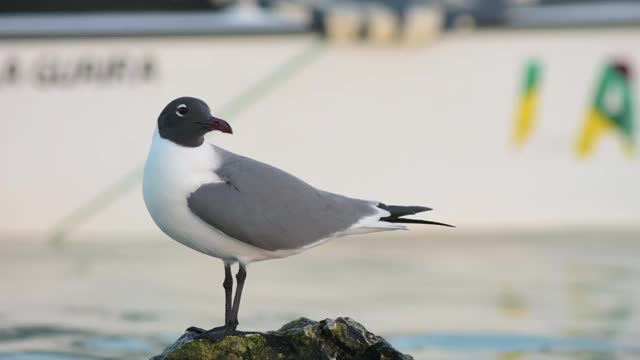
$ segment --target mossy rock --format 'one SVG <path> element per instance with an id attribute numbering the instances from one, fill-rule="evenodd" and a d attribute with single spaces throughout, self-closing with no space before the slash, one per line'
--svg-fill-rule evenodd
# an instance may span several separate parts
<path id="1" fill-rule="evenodd" d="M 362 325 L 347 317 L 333 320 L 327 319 L 318 322 L 303 318 L 287 323 L 278 330 L 264 333 L 252 333 L 225 337 L 221 340 L 215 341 L 194 338 L 194 334 L 187 332 L 161 354 L 151 360 L 212 360 L 216 359 L 235 360 L 247 360 L 251 359 L 270 360 L 314 359 L 357 360 L 401 360 L 412 359 L 411 356 L 400 353 L 382 338 L 369 332 Z"/>

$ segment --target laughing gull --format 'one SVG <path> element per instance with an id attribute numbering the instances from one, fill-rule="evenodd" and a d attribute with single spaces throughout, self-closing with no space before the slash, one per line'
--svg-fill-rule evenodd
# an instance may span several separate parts
<path id="1" fill-rule="evenodd" d="M 209 106 L 202 100 L 191 97 L 182 97 L 169 102 L 159 116 L 150 151 L 144 167 L 143 192 L 145 204 L 152 218 L 159 228 L 171 238 L 197 251 L 220 259 L 224 262 L 225 324 L 207 331 L 193 327 L 188 329 L 206 338 L 216 338 L 237 332 L 239 306 L 248 264 L 257 261 L 286 257 L 318 245 L 329 239 L 347 235 L 402 229 L 408 224 L 449 225 L 432 221 L 403 218 L 431 209 L 426 207 L 385 205 L 381 202 L 355 199 L 317 189 L 287 172 L 266 164 L 228 151 L 206 142 L 203 135 L 214 130 L 232 135 L 232 128 L 226 121 L 212 116 Z M 239 263 L 236 292 L 232 303 L 232 286 L 231 264 Z"/>

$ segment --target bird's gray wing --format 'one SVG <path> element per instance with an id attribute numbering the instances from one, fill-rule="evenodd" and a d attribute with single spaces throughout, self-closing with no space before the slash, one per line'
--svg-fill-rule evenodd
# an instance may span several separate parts
<path id="1" fill-rule="evenodd" d="M 377 213 L 376 202 L 354 199 L 316 189 L 303 181 L 279 169 L 255 160 L 232 153 L 215 146 L 215 151 L 222 156 L 222 166 L 214 172 L 226 182 L 204 184 L 189 196 L 188 205 L 192 212 L 207 223 L 231 237 L 248 244 L 270 251 L 299 249 L 338 232 L 345 230 L 363 218 Z"/>

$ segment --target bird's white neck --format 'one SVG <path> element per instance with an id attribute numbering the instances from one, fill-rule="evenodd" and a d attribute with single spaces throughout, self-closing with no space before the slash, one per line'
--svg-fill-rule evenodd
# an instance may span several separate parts
<path id="1" fill-rule="evenodd" d="M 211 182 L 218 182 L 223 181 L 215 175 L 215 171 L 221 166 L 221 158 L 213 146 L 205 141 L 201 146 L 191 147 L 182 146 L 160 136 L 157 128 L 154 133 L 150 150 L 145 166 L 145 176 L 154 174 L 157 176 L 180 176 L 177 174 L 193 174 L 193 180 L 197 180 L 200 184 L 204 181 Z M 189 178 L 184 180 L 188 182 Z"/>

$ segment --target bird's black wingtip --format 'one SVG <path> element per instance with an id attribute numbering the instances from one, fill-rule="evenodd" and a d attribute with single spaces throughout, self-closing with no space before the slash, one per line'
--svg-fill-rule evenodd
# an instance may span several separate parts
<path id="1" fill-rule="evenodd" d="M 407 206 L 387 205 L 383 203 L 378 203 L 377 207 L 386 211 L 390 212 L 390 218 L 396 218 L 409 215 L 414 215 L 419 213 L 433 210 L 432 208 L 423 206 Z"/>
<path id="2" fill-rule="evenodd" d="M 421 224 L 434 225 L 455 228 L 455 226 L 449 224 L 438 222 L 426 220 L 412 219 L 403 218 L 404 216 L 413 215 L 423 212 L 430 211 L 433 209 L 429 207 L 419 206 L 407 206 L 387 205 L 383 203 L 378 203 L 377 207 L 384 210 L 389 212 L 391 215 L 379 219 L 382 221 L 393 223 Z"/>
<path id="3" fill-rule="evenodd" d="M 438 222 L 432 221 L 426 221 L 427 224 L 442 226 L 446 227 L 455 228 L 457 227 L 454 225 L 449 224 L 445 223 Z"/>
<path id="4" fill-rule="evenodd" d="M 394 219 L 382 220 L 394 223 L 416 224 L 434 225 L 454 228 L 457 227 L 453 225 L 440 222 L 433 221 L 427 220 L 412 219 L 402 218 L 395 218 Z"/>

